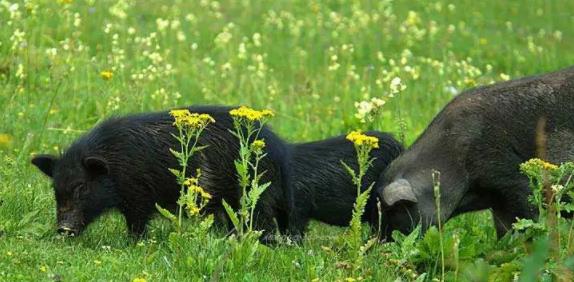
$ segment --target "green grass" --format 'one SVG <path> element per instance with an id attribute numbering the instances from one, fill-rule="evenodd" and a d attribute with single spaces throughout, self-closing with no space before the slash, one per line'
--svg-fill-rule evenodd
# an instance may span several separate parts
<path id="1" fill-rule="evenodd" d="M 406 280 L 405 265 L 431 277 L 440 277 L 439 257 L 431 233 L 413 249 L 405 247 L 404 261 L 395 264 L 387 257 L 393 246 L 377 245 L 367 253 L 361 273 L 349 274 L 336 239 L 345 229 L 313 224 L 304 245 L 299 247 L 280 246 L 272 250 L 259 245 L 256 255 L 245 261 L 229 252 L 230 244 L 216 233 L 174 248 L 168 239 L 169 225 L 162 219 L 153 220 L 148 240 L 138 244 L 128 239 L 122 218 L 116 214 L 108 214 L 95 222 L 80 238 L 64 239 L 55 235 L 55 204 L 50 181 L 28 163 L 33 153 L 57 153 L 101 120 L 113 115 L 165 109 L 188 104 L 241 104 L 272 109 L 277 115 L 271 122 L 273 129 L 289 141 L 314 140 L 344 133 L 357 128 L 390 131 L 410 143 L 421 133 L 432 118 L 453 96 L 447 89 L 461 90 L 510 78 L 556 70 L 574 62 L 574 2 L 567 0 L 497 1 L 409 1 L 252 1 L 248 0 L 196 1 L 16 1 L 0 1 L 0 217 L 0 280 L 129 281 L 137 277 L 153 281 L 210 280 L 214 272 L 222 280 L 260 281 L 277 280 L 343 280 L 347 277 L 394 281 L 399 276 Z M 461 216 L 445 225 L 445 244 L 450 247 L 458 237 L 458 258 L 447 251 L 448 279 L 453 279 L 458 264 L 458 280 L 475 279 L 479 270 L 491 266 L 491 279 L 506 279 L 495 274 L 520 271 L 506 257 L 518 251 L 496 240 L 488 212 Z M 355 102 L 381 96 L 387 101 L 376 120 L 362 125 L 355 117 Z M 387 96 L 389 81 L 397 75 L 408 88 L 393 97 Z M 113 71 L 113 78 L 105 81 L 99 74 L 107 69 Z"/>

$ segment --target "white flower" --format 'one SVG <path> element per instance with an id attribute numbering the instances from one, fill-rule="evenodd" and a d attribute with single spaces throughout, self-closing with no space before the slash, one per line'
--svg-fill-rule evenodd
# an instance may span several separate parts
<path id="1" fill-rule="evenodd" d="M 564 186 L 559 184 L 555 184 L 557 185 L 552 185 L 551 187 L 554 192 L 557 193 L 558 193 L 564 189 Z"/>
<path id="2" fill-rule="evenodd" d="M 393 97 L 395 93 L 396 94 L 406 89 L 406 86 L 404 85 L 399 77 L 395 77 L 391 80 L 390 84 L 389 89 L 390 87 L 390 93 L 389 97 Z"/>
<path id="3" fill-rule="evenodd" d="M 371 99 L 371 103 L 376 107 L 382 107 L 385 103 L 385 101 L 379 98 L 374 97 L 374 98 Z"/>
<path id="4" fill-rule="evenodd" d="M 459 90 L 455 87 L 451 85 L 450 86 L 446 86 L 444 89 L 444 91 L 452 95 L 452 96 L 456 96 L 459 92 Z"/>

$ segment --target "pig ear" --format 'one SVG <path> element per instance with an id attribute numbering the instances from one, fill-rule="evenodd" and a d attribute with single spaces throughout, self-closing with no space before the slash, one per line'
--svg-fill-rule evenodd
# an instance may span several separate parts
<path id="1" fill-rule="evenodd" d="M 58 159 L 56 156 L 44 154 L 40 154 L 42 155 L 37 155 L 33 157 L 31 161 L 33 165 L 35 165 L 41 171 L 46 175 L 50 177 L 53 177 L 53 173 L 55 165 L 58 161 Z"/>
<path id="2" fill-rule="evenodd" d="M 106 160 L 100 157 L 87 157 L 83 159 L 83 164 L 86 169 L 90 175 L 95 176 L 105 175 L 109 173 L 109 169 L 108 164 Z"/>
<path id="3" fill-rule="evenodd" d="M 418 201 L 412 187 L 408 181 L 404 179 L 400 179 L 395 181 L 383 188 L 383 190 L 380 194 L 385 204 L 389 206 L 393 205 L 397 202 L 406 200 L 415 203 Z"/>

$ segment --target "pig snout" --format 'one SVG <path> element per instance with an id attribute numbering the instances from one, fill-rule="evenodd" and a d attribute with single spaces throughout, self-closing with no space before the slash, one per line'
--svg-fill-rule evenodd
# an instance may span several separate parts
<path id="1" fill-rule="evenodd" d="M 83 220 L 81 214 L 73 211 L 63 213 L 59 213 L 58 217 L 57 232 L 62 235 L 71 236 L 75 236 L 79 234 L 83 228 Z"/>

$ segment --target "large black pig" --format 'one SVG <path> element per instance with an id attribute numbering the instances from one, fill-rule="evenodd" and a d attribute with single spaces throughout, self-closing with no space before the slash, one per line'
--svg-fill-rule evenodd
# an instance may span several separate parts
<path id="1" fill-rule="evenodd" d="M 389 235 L 393 229 L 409 233 L 416 224 L 421 223 L 424 229 L 438 222 L 433 193 L 432 169 L 440 172 L 441 220 L 445 221 L 461 213 L 485 209 L 492 209 L 497 234 L 501 236 L 509 230 L 517 218 L 535 219 L 538 213 L 528 201 L 530 191 L 528 178 L 519 172 L 519 164 L 536 156 L 537 149 L 537 126 L 540 120 L 547 121 L 543 132 L 538 132 L 547 136 L 547 161 L 558 163 L 574 160 L 574 68 L 569 68 L 557 72 L 499 83 L 466 91 L 449 103 L 434 119 L 424 132 L 409 149 L 392 163 L 381 179 L 378 193 L 384 205 L 385 235 Z"/>
<path id="2" fill-rule="evenodd" d="M 170 153 L 169 148 L 179 148 L 179 143 L 171 134 L 177 134 L 172 118 L 167 111 L 108 119 L 74 142 L 61 156 L 37 155 L 31 162 L 52 179 L 57 203 L 57 223 L 59 232 L 78 234 L 99 215 L 110 209 L 117 209 L 124 215 L 130 234 L 140 235 L 144 232 L 147 222 L 156 210 L 155 203 L 174 211 L 180 188 L 169 168 L 177 168 L 178 164 L 174 156 Z M 233 161 L 238 157 L 239 144 L 237 138 L 229 132 L 234 126 L 227 107 L 199 106 L 188 108 L 192 112 L 209 114 L 217 121 L 208 126 L 201 136 L 198 146 L 207 146 L 189 161 L 192 169 L 201 168 L 200 185 L 213 196 L 206 208 L 207 212 L 216 214 L 216 218 L 226 224 L 226 215 L 220 200 L 225 199 L 232 207 L 237 208 L 241 194 Z M 266 141 L 265 150 L 267 154 L 260 165 L 265 172 L 262 181 L 272 183 L 261 197 L 256 210 L 255 229 L 265 231 L 264 237 L 275 232 L 275 219 L 282 233 L 287 233 L 289 211 L 292 204 L 292 195 L 282 176 L 286 163 L 286 145 L 265 126 L 259 136 Z"/>
<path id="3" fill-rule="evenodd" d="M 343 135 L 324 140 L 292 145 L 290 150 L 289 181 L 295 197 L 295 208 L 292 223 L 294 230 L 305 230 L 310 218 L 329 224 L 339 226 L 347 226 L 350 221 L 357 194 L 356 188 L 351 177 L 340 162 L 343 161 L 353 169 L 358 170 L 357 157 L 353 143 L 348 140 Z M 364 134 L 379 138 L 379 148 L 371 150 L 370 157 L 375 159 L 362 180 L 362 191 L 366 190 L 369 185 L 376 182 L 381 174 L 394 159 L 399 156 L 403 149 L 402 145 L 389 134 L 375 131 L 369 131 Z M 371 193 L 363 218 L 364 222 L 369 222 L 374 229 L 378 223 L 378 212 L 375 193 Z"/>

